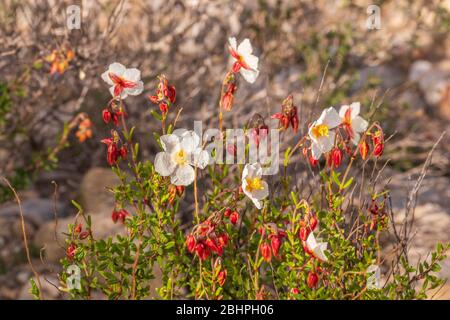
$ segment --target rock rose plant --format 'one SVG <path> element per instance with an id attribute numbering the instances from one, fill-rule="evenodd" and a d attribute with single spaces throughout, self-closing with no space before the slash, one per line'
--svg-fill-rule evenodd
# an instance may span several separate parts
<path id="1" fill-rule="evenodd" d="M 264 163 L 222 164 L 213 161 L 216 150 L 206 150 L 204 137 L 196 132 L 177 127 L 177 120 L 183 115 L 176 104 L 176 89 L 164 75 L 160 75 L 154 92 L 148 92 L 149 104 L 154 120 L 162 125 L 154 135 L 161 150 L 149 159 L 142 158 L 132 124 L 128 123 L 127 114 L 134 106 L 125 103 L 126 97 L 140 94 L 145 90 L 140 71 L 115 62 L 101 76 L 112 96 L 106 108 L 98 110 L 112 134 L 104 139 L 105 161 L 118 176 L 121 183 L 109 187 L 115 200 L 111 218 L 123 228 L 121 235 L 103 239 L 95 238 L 95 227 L 81 206 L 73 202 L 79 211 L 74 223 L 68 227 L 66 258 L 62 260 L 59 289 L 76 299 L 91 299 L 97 291 L 109 299 L 143 299 L 151 297 L 170 299 L 405 299 L 426 298 L 429 290 L 438 287 L 443 282 L 435 274 L 449 247 L 439 244 L 427 259 L 411 266 L 404 242 L 398 241 L 391 252 L 383 250 L 386 236 L 395 229 L 389 191 L 372 180 L 367 183 L 356 168 L 366 166 L 380 172 L 379 160 L 382 155 L 385 141 L 382 124 L 369 121 L 371 109 L 356 102 L 340 107 L 339 113 L 334 107 L 326 106 L 314 111 L 318 119 L 300 119 L 292 95 L 280 102 L 281 111 L 271 116 L 279 121 L 279 127 L 270 129 L 295 133 L 295 145 L 280 150 L 281 170 L 277 175 L 263 176 Z M 258 60 L 248 38 L 238 45 L 236 38 L 229 38 L 229 50 L 233 63 L 223 80 L 218 105 L 219 142 L 226 139 L 227 131 L 223 129 L 223 112 L 233 112 L 234 97 L 241 77 L 251 85 L 259 76 Z M 261 117 L 244 128 L 247 160 L 249 139 L 260 141 L 267 138 L 267 119 Z M 39 284 L 32 280 L 33 294 L 40 296 Z M 74 268 L 79 270 L 78 284 L 74 279 Z M 228 153 L 236 151 L 227 146 Z M 158 275 L 160 281 L 152 281 Z"/>

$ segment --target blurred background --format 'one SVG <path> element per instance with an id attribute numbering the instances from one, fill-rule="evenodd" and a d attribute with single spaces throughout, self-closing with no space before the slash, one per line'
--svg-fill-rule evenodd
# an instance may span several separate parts
<path id="1" fill-rule="evenodd" d="M 46 276 L 46 297 L 59 298 L 57 283 L 58 259 L 65 254 L 62 234 L 76 212 L 70 201 L 75 198 L 92 215 L 100 237 L 121 233 L 120 227 L 112 223 L 110 216 L 114 203 L 106 188 L 116 182 L 106 163 L 105 147 L 99 141 L 110 134 L 103 124 L 101 112 L 110 98 L 108 87 L 99 76 L 115 61 L 141 70 L 145 88 L 143 95 L 127 98 L 130 122 L 136 124 L 142 159 L 152 160 L 158 149 L 152 134 L 160 126 L 149 113 L 158 108 L 146 98 L 156 89 L 158 74 L 164 73 L 177 90 L 177 105 L 184 109 L 178 126 L 193 130 L 193 120 L 203 120 L 203 127 L 217 127 L 217 108 L 222 78 L 232 63 L 227 48 L 228 37 L 235 36 L 239 41 L 249 38 L 260 61 L 260 75 L 254 85 L 240 82 L 233 110 L 225 114 L 224 124 L 241 128 L 258 112 L 272 128 L 279 124 L 269 116 L 279 111 L 282 100 L 292 93 L 299 112 L 302 133 L 307 127 L 307 123 L 326 107 L 361 101 L 363 115 L 368 115 L 370 106 L 379 108 L 373 117 L 381 122 L 389 141 L 383 159 L 389 160 L 381 177 L 392 190 L 393 205 L 400 220 L 409 192 L 413 187 L 431 148 L 450 122 L 450 0 L 349 1 L 249 0 L 225 1 L 221 0 L 75 1 L 40 0 L 34 1 L 1 0 L 0 5 L 0 175 L 6 177 L 20 194 L 32 256 L 39 272 Z M 438 145 L 419 193 L 414 216 L 415 226 L 410 251 L 415 258 L 422 257 L 440 241 L 450 241 L 450 144 L 448 133 Z M 2 183 L 0 189 L 0 299 L 30 299 L 28 280 L 31 275 L 24 252 L 18 208 L 9 189 Z M 91 120 L 92 137 L 80 143 L 79 113 Z M 69 5 L 78 5 L 80 9 L 80 29 L 67 27 Z M 367 22 L 375 14 L 367 8 L 374 3 L 379 9 L 379 28 L 368 29 Z M 284 146 L 294 144 L 299 136 L 283 135 Z M 450 277 L 450 260 L 446 259 L 441 276 Z M 450 290 L 448 285 L 435 296 L 450 299 Z"/>

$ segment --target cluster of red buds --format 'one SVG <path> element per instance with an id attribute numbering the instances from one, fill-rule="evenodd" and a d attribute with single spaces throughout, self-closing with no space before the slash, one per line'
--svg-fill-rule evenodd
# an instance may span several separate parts
<path id="1" fill-rule="evenodd" d="M 107 145 L 107 161 L 110 166 L 116 165 L 119 158 L 125 159 L 127 156 L 127 149 L 125 145 L 118 146 L 120 145 L 120 140 L 119 135 L 116 130 L 112 130 L 112 136 L 109 138 L 103 139 L 101 142 Z"/>
<path id="2" fill-rule="evenodd" d="M 258 231 L 263 238 L 262 242 L 259 249 L 260 249 L 261 255 L 268 264 L 271 261 L 272 257 L 279 258 L 279 250 L 282 243 L 282 239 L 286 237 L 286 234 L 284 230 L 279 229 L 276 225 L 272 223 L 267 223 L 264 227 L 260 227 Z"/>
<path id="3" fill-rule="evenodd" d="M 111 216 L 114 223 L 118 222 L 116 221 L 121 221 L 123 224 L 125 221 L 126 217 L 130 215 L 128 211 L 124 209 L 116 210 L 115 208 L 112 212 L 112 216 Z"/>
<path id="4" fill-rule="evenodd" d="M 102 115 L 103 121 L 107 124 L 111 122 L 111 120 L 114 124 L 114 125 L 118 127 L 120 124 L 120 120 L 122 116 L 126 118 L 127 114 L 119 109 L 107 107 L 102 111 Z"/>
<path id="5" fill-rule="evenodd" d="M 74 228 L 73 231 L 73 235 L 78 237 L 78 239 L 83 240 L 87 238 L 89 236 L 90 232 L 86 230 L 83 231 L 83 228 L 82 223 L 78 223 Z"/>
<path id="6" fill-rule="evenodd" d="M 190 234 L 186 237 L 186 243 L 188 251 L 192 253 L 194 252 L 201 260 L 206 260 L 210 256 L 212 252 L 215 252 L 217 255 L 222 256 L 224 247 L 226 246 L 229 240 L 228 234 L 218 232 L 218 227 L 221 222 L 221 214 L 217 212 L 203 222 L 195 226 Z"/>
<path id="7" fill-rule="evenodd" d="M 177 196 L 180 197 L 183 195 L 185 188 L 184 186 L 176 186 L 171 184 L 168 188 L 169 197 L 168 200 L 169 204 L 172 204 Z"/>
<path id="8" fill-rule="evenodd" d="M 229 219 L 232 224 L 235 225 L 237 224 L 239 217 L 239 213 L 235 210 L 233 211 L 232 209 L 228 208 L 226 208 L 224 212 L 224 217 Z"/>
<path id="9" fill-rule="evenodd" d="M 293 103 L 293 98 L 292 94 L 282 101 L 281 112 L 275 113 L 270 117 L 274 119 L 278 119 L 282 128 L 286 131 L 290 125 L 295 133 L 298 131 L 299 122 L 297 108 Z"/>
<path id="10" fill-rule="evenodd" d="M 373 146 L 373 153 L 372 151 L 373 156 L 378 157 L 382 155 L 384 150 L 384 135 L 382 130 L 380 126 L 376 125 L 377 129 L 374 133 L 370 134 Z M 366 159 L 370 151 L 370 147 L 366 140 L 365 139 L 359 143 L 359 152 L 363 160 Z"/>
<path id="11" fill-rule="evenodd" d="M 158 76 L 159 82 L 155 95 L 148 96 L 149 100 L 153 103 L 158 104 L 161 112 L 164 116 L 168 111 L 170 105 L 174 103 L 176 99 L 176 91 L 175 87 L 170 85 L 165 75 Z"/>

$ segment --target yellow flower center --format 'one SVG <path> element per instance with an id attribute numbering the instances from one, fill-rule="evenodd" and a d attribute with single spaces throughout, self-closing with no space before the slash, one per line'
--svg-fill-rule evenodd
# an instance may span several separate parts
<path id="1" fill-rule="evenodd" d="M 326 136 L 330 135 L 329 134 L 329 130 L 328 126 L 324 124 L 319 124 L 321 125 L 317 125 L 312 128 L 312 132 L 315 137 L 318 138 Z"/>
<path id="2" fill-rule="evenodd" d="M 257 177 L 253 178 L 246 178 L 247 185 L 246 188 L 249 192 L 251 192 L 255 190 L 261 190 L 265 187 L 263 187 L 261 178 Z"/>
<path id="3" fill-rule="evenodd" d="M 187 162 L 187 157 L 186 152 L 182 149 L 179 150 L 179 151 L 174 154 L 174 161 L 179 165 L 185 165 Z"/>

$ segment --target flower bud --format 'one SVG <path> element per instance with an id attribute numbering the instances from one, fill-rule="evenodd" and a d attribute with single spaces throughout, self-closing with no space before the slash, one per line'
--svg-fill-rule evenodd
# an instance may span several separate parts
<path id="1" fill-rule="evenodd" d="M 340 149 L 338 148 L 334 148 L 331 153 L 331 155 L 332 165 L 336 168 L 338 168 L 340 165 L 342 161 L 342 153 Z"/>
<path id="2" fill-rule="evenodd" d="M 66 253 L 67 259 L 68 257 L 71 261 L 73 259 L 77 248 L 75 244 L 70 244 L 68 248 L 66 249 Z"/>
<path id="3" fill-rule="evenodd" d="M 369 146 L 367 142 L 366 141 L 362 141 L 359 145 L 359 152 L 361 156 L 362 159 L 365 160 L 369 152 Z"/>
<path id="4" fill-rule="evenodd" d="M 318 282 L 319 278 L 317 274 L 315 272 L 311 271 L 312 272 L 309 272 L 307 279 L 307 284 L 310 289 L 311 289 L 315 288 Z"/>
<path id="5" fill-rule="evenodd" d="M 237 225 L 236 224 L 239 218 L 239 213 L 236 211 L 235 211 L 231 213 L 230 217 L 230 221 L 233 225 Z"/>
<path id="6" fill-rule="evenodd" d="M 278 257 L 279 247 L 280 249 L 281 243 L 281 242 L 278 236 L 273 236 L 271 239 L 271 246 L 273 254 L 276 257 Z"/>
<path id="7" fill-rule="evenodd" d="M 111 113 L 108 109 L 104 109 L 102 112 L 103 121 L 106 123 L 109 123 L 111 121 L 111 117 L 112 117 Z"/>
<path id="8" fill-rule="evenodd" d="M 382 155 L 384 150 L 384 144 L 382 143 L 378 143 L 377 145 L 376 143 L 373 153 L 373 155 L 377 157 Z"/>
<path id="9" fill-rule="evenodd" d="M 196 241 L 194 236 L 193 235 L 189 235 L 186 240 L 186 243 L 188 251 L 192 253 L 194 250 L 196 245 Z"/>
<path id="10" fill-rule="evenodd" d="M 217 281 L 220 286 L 223 286 L 226 280 L 227 276 L 227 271 L 228 270 L 224 269 L 220 271 L 217 278 Z"/>
<path id="11" fill-rule="evenodd" d="M 226 208 L 224 212 L 224 217 L 229 218 L 232 212 L 232 210 L 230 208 Z"/>
<path id="12" fill-rule="evenodd" d="M 318 220 L 316 216 L 312 216 L 309 220 L 309 226 L 312 231 L 314 231 L 317 226 L 318 222 Z M 305 240 L 306 242 L 306 239 Z"/>
<path id="13" fill-rule="evenodd" d="M 266 243 L 265 242 L 261 244 L 260 247 L 261 254 L 265 261 L 269 263 L 271 260 L 271 250 L 270 246 Z"/>

